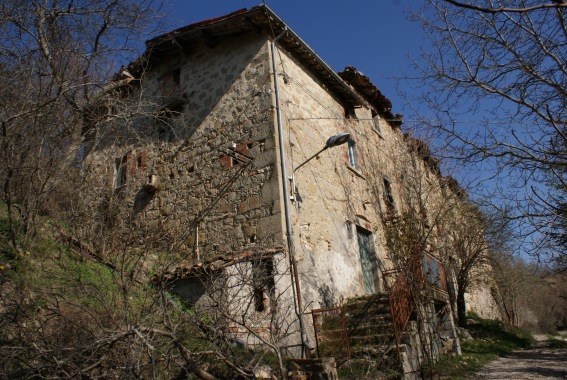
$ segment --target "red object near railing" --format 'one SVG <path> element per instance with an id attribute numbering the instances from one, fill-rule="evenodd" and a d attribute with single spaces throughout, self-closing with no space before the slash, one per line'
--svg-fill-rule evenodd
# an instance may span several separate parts
<path id="1" fill-rule="evenodd" d="M 389 297 L 390 299 L 390 309 L 393 325 L 394 333 L 396 341 L 396 345 L 399 353 L 399 346 L 402 335 L 409 320 L 412 312 L 415 306 L 414 298 L 406 276 L 402 271 L 399 275 L 391 289 Z"/>
<path id="2" fill-rule="evenodd" d="M 401 271 L 396 280 L 390 289 L 390 309 L 398 352 L 401 339 L 411 315 L 415 307 L 414 295 L 412 289 L 416 290 L 420 289 L 426 284 L 446 292 L 447 286 L 444 266 L 441 262 L 431 255 L 427 253 L 417 256 L 410 261 L 406 272 Z"/>
<path id="3" fill-rule="evenodd" d="M 423 283 L 422 267 L 420 263 L 420 256 L 416 256 L 409 261 L 405 272 L 401 271 L 390 291 L 390 310 L 392 318 L 393 326 L 398 352 L 401 338 L 415 306 L 414 294 L 412 288 L 421 287 Z"/>

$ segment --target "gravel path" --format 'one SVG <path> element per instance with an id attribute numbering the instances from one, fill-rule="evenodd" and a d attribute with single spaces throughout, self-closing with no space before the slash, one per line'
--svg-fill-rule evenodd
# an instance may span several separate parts
<path id="1" fill-rule="evenodd" d="M 541 341 L 535 348 L 514 351 L 504 357 L 500 358 L 484 367 L 471 378 L 476 380 L 485 379 L 512 379 L 516 380 L 549 379 L 567 379 L 567 349 L 551 349 L 546 347 L 546 342 Z"/>

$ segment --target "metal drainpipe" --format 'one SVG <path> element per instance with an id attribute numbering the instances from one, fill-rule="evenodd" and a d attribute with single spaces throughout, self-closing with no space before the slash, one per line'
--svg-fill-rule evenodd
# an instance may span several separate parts
<path id="1" fill-rule="evenodd" d="M 287 27 L 285 27 L 281 34 L 272 41 L 271 51 L 272 59 L 272 66 L 274 79 L 275 101 L 278 132 L 281 171 L 283 178 L 282 182 L 283 184 L 284 208 L 286 223 L 286 234 L 289 253 L 292 281 L 294 285 L 295 294 L 294 301 L 296 314 L 298 318 L 301 336 L 302 356 L 304 358 L 306 348 L 308 348 L 303 317 L 302 302 L 299 278 L 297 269 L 297 265 L 295 257 L 295 250 L 293 242 L 293 236 L 289 200 L 288 179 L 286 169 L 286 163 L 285 159 L 283 129 L 279 91 L 276 60 L 276 42 L 288 32 Z"/>

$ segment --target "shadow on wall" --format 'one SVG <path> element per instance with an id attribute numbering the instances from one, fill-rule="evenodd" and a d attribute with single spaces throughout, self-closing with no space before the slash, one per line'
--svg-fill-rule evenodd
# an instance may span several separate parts
<path id="1" fill-rule="evenodd" d="M 96 110 L 93 123 L 85 139 L 86 151 L 101 150 L 116 145 L 144 145 L 150 143 L 175 143 L 181 141 L 188 142 L 196 131 L 201 127 L 205 119 L 215 111 L 224 97 L 231 103 L 224 108 L 218 108 L 218 120 L 230 124 L 241 124 L 244 120 L 245 112 L 256 92 L 266 84 L 269 78 L 267 52 L 262 52 L 266 40 L 251 34 L 249 37 L 240 37 L 239 42 L 228 40 L 213 48 L 203 47 L 194 50 L 193 55 L 187 56 L 180 50 L 169 53 L 167 57 L 159 57 L 145 75 L 145 79 L 138 82 L 139 88 L 130 87 L 120 92 L 114 97 L 106 99 L 101 110 Z M 246 81 L 241 89 L 235 86 L 239 78 Z"/>

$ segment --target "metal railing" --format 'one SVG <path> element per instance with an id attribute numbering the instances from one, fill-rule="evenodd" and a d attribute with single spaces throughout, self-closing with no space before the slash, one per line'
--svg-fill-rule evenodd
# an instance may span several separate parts
<path id="1" fill-rule="evenodd" d="M 399 275 L 394 284 L 391 288 L 389 297 L 390 303 L 390 309 L 392 320 L 394 333 L 396 341 L 396 345 L 399 353 L 399 346 L 401 338 L 415 306 L 415 303 L 411 288 L 406 275 L 402 271 Z"/>
<path id="2" fill-rule="evenodd" d="M 447 285 L 445 271 L 443 264 L 437 259 L 428 253 L 425 253 L 410 261 L 406 272 L 401 271 L 390 289 L 390 309 L 397 348 L 399 353 L 399 346 L 401 339 L 411 315 L 415 307 L 415 298 L 414 290 L 422 289 L 426 284 L 443 291 L 447 293 Z"/>
<path id="3" fill-rule="evenodd" d="M 418 255 L 409 261 L 406 271 L 401 271 L 390 291 L 390 308 L 397 348 L 399 353 L 399 346 L 401 339 L 411 315 L 415 307 L 415 296 L 413 289 L 422 285 L 423 279 L 422 269 Z"/>

